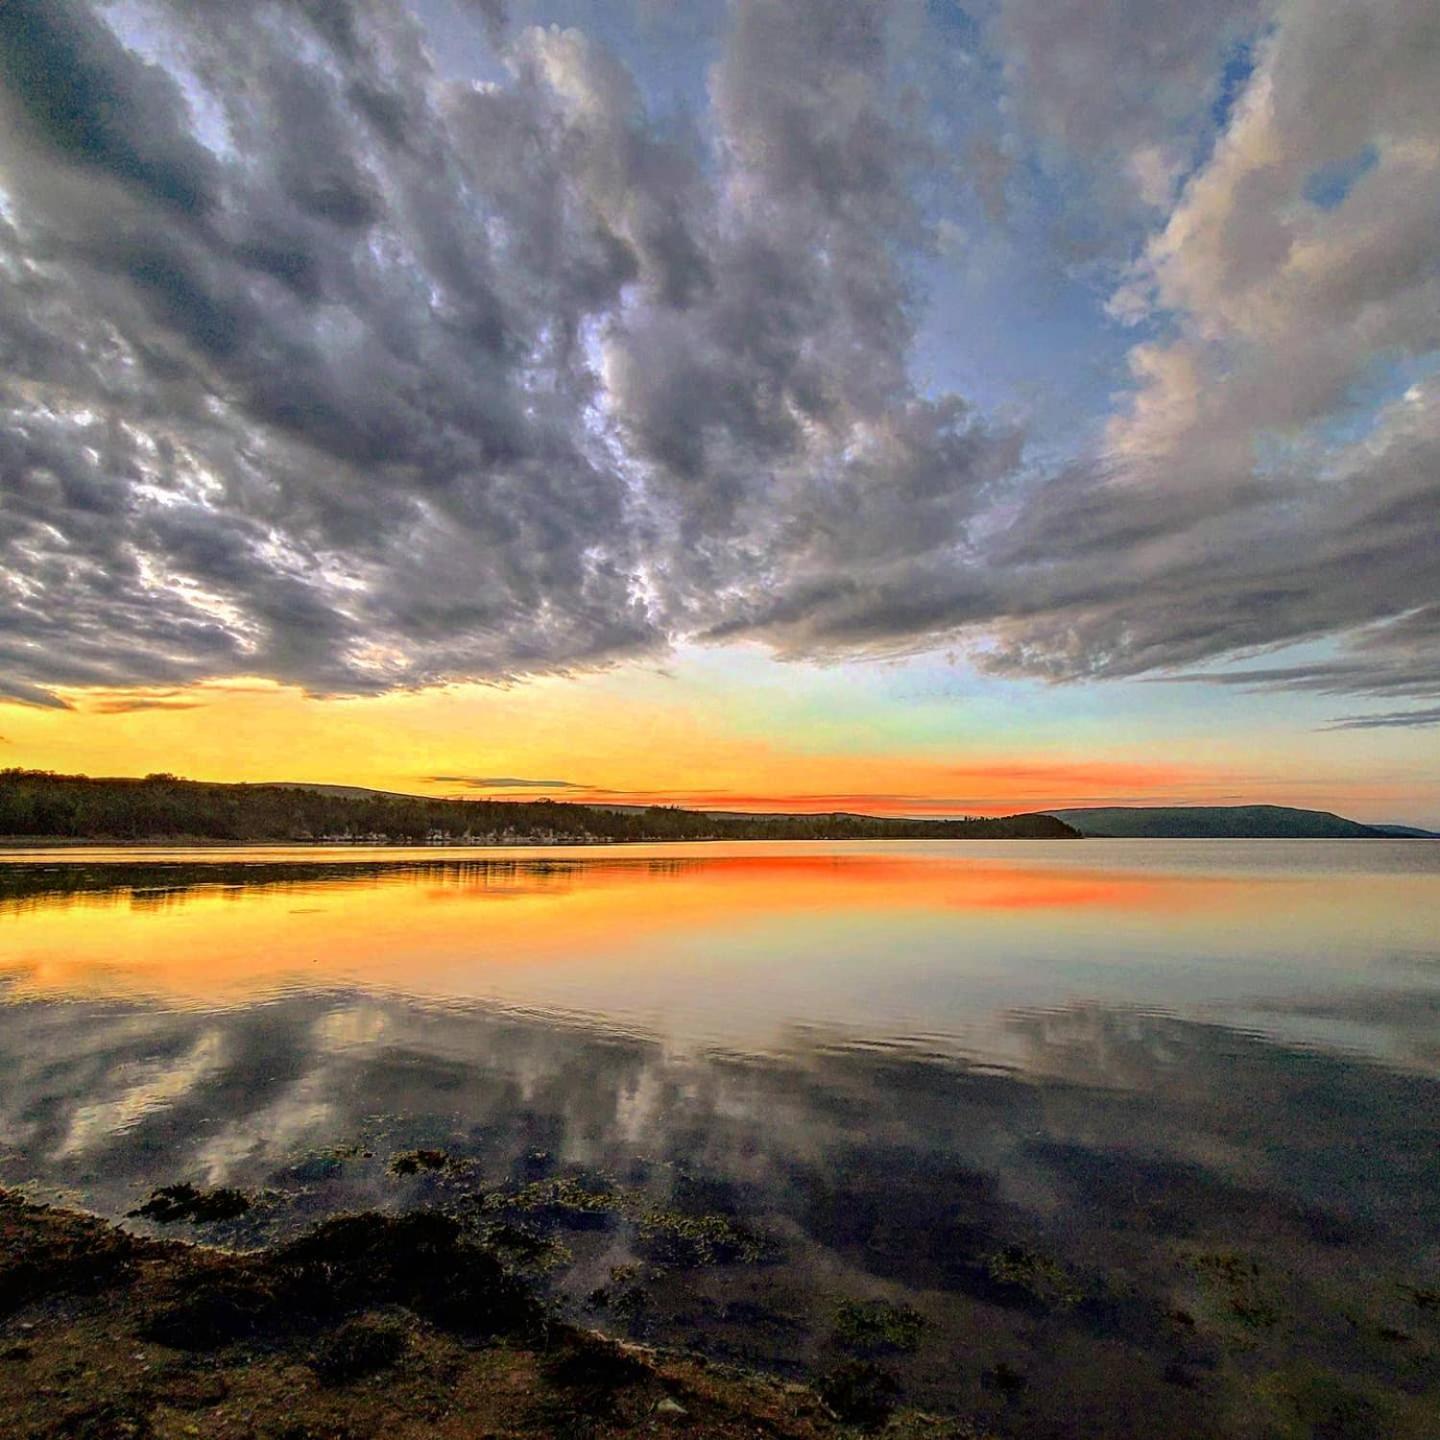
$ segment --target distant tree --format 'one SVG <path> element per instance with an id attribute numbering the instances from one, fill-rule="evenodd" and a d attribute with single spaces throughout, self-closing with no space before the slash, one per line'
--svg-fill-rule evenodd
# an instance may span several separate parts
<path id="1" fill-rule="evenodd" d="M 0 835 L 128 840 L 207 839 L 243 842 L 381 836 L 400 841 L 424 841 L 433 833 L 500 835 L 521 839 L 538 835 L 572 841 L 860 839 L 1069 838 L 1077 833 L 1053 817 L 1033 814 L 985 820 L 894 820 L 829 816 L 746 816 L 718 818 L 670 806 L 653 806 L 635 813 L 555 801 L 431 800 L 422 797 L 336 796 L 286 786 L 192 782 L 162 772 L 137 779 L 97 779 L 13 768 L 0 772 Z"/>

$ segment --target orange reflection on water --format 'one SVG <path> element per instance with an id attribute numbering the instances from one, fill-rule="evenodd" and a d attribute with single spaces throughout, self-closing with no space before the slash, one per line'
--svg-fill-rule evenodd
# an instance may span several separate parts
<path id="1" fill-rule="evenodd" d="M 1127 936 L 1137 953 L 1195 950 L 1259 937 L 1297 954 L 1390 916 L 1414 914 L 1418 879 L 1436 920 L 1434 877 L 1234 874 L 1119 862 L 1125 851 L 1069 844 L 967 842 L 961 845 L 623 847 L 539 852 L 409 852 L 404 858 L 354 851 L 337 858 L 312 849 L 263 857 L 308 866 L 311 873 L 292 881 L 278 867 L 240 872 L 236 855 L 176 852 L 184 871 L 89 868 L 82 883 L 121 887 L 78 891 L 76 856 L 47 857 L 47 873 L 28 894 L 8 868 L 0 911 L 0 975 L 12 997 L 153 996 L 173 1005 L 232 1005 L 303 987 L 361 987 L 443 1000 L 490 999 L 604 1009 L 615 996 L 639 1005 L 666 991 L 706 983 L 729 995 L 787 984 L 824 990 L 844 964 L 876 981 L 914 966 L 920 953 L 960 976 L 1005 969 L 1007 955 L 1101 953 L 1110 936 Z M 323 876 L 312 872 L 324 860 L 339 861 Z"/>

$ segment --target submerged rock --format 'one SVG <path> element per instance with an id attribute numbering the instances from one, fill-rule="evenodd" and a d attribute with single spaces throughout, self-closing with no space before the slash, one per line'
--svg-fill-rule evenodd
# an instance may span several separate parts
<path id="1" fill-rule="evenodd" d="M 145 1203 L 127 1214 L 132 1218 L 144 1218 L 163 1225 L 186 1220 L 194 1224 L 209 1223 L 236 1218 L 251 1209 L 251 1200 L 238 1190 L 226 1186 L 204 1191 L 188 1182 L 156 1189 Z"/>
<path id="2" fill-rule="evenodd" d="M 397 1176 L 413 1176 L 423 1171 L 432 1172 L 443 1170 L 451 1164 L 450 1156 L 444 1150 L 429 1148 L 422 1148 L 398 1153 L 392 1156 L 389 1166 L 391 1173 Z"/>

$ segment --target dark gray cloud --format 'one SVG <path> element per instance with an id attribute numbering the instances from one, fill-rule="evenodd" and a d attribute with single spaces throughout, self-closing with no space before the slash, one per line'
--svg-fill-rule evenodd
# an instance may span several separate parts
<path id="1" fill-rule="evenodd" d="M 1353 715 L 1341 717 L 1327 728 L 1341 730 L 1366 729 L 1415 728 L 1440 726 L 1440 707 L 1424 709 Z"/>
<path id="2" fill-rule="evenodd" d="M 986 481 L 1014 462 L 1014 439 L 989 435 L 957 400 L 920 398 L 904 374 L 911 325 L 899 251 L 921 234 L 906 182 L 923 149 L 886 82 L 887 8 L 741 3 L 714 77 L 713 140 L 650 123 L 631 77 L 604 47 L 575 31 L 529 29 L 512 38 L 505 83 L 475 87 L 439 77 L 414 20 L 384 4 L 151 5 L 135 40 L 164 35 L 164 67 L 127 48 L 99 6 L 19 0 L 0 20 L 6 96 L 3 359 L 6 580 L 0 658 L 11 695 L 38 700 L 53 686 L 166 683 L 251 672 L 335 693 L 598 664 L 806 602 L 842 568 L 895 565 L 956 543 Z"/>
<path id="3" fill-rule="evenodd" d="M 499 82 L 460 82 L 437 67 L 422 23 L 392 4 L 146 0 L 122 11 L 84 0 L 8 0 L 0 15 L 0 693 L 46 705 L 65 687 L 157 687 L 254 674 L 332 694 L 601 666 L 688 638 L 762 637 L 784 656 L 901 653 L 960 636 L 991 670 L 1065 678 L 1170 671 L 1299 641 L 1343 638 L 1336 690 L 1423 698 L 1440 693 L 1434 603 L 1440 391 L 1422 381 L 1360 440 L 1321 451 L 1310 436 L 1379 357 L 1418 358 L 1440 346 L 1434 250 L 1437 47 L 1423 0 L 1389 0 L 1384 23 L 1354 31 L 1306 0 L 1285 2 L 1225 137 L 1179 198 L 1115 305 L 1166 323 L 1168 338 L 1135 347 L 1135 389 L 1096 452 L 1048 475 L 1026 467 L 1022 433 L 916 384 L 908 368 L 920 301 L 908 278 L 931 233 L 919 196 L 956 162 L 937 151 L 898 60 L 935 39 L 912 1 L 732 0 L 701 116 L 656 119 L 627 69 L 593 34 L 522 26 L 495 3 L 468 9 L 505 68 Z M 1164 145 L 1215 92 L 1218 48 L 1242 20 L 1225 3 L 1136 31 L 1124 4 L 1074 52 L 1097 74 L 1140 33 L 1145 61 L 1108 101 L 1039 82 L 1081 13 L 1015 2 L 995 25 L 1033 137 L 1094 127 L 1114 157 Z M 1310 171 L 1377 134 L 1383 143 L 1352 204 L 1297 210 Z M 972 183 L 999 215 L 1020 138 L 972 146 Z M 1328 82 L 1341 39 L 1358 80 Z M 1148 109 L 1131 94 L 1151 68 L 1161 77 Z"/>

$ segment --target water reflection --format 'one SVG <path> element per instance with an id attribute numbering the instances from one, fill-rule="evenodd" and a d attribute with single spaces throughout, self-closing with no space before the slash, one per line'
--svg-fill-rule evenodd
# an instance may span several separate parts
<path id="1" fill-rule="evenodd" d="M 789 1030 L 817 1028 L 863 1043 L 897 1043 L 1002 1065 L 1026 1063 L 1005 1017 L 1012 1011 L 1093 1002 L 1193 1013 L 1210 1005 L 1292 1039 L 1359 1049 L 1387 1062 L 1434 1067 L 1426 1046 L 1373 1023 L 1375 992 L 1440 993 L 1435 936 L 1440 933 L 1440 846 L 1306 844 L 1260 847 L 1251 866 L 1236 861 L 1244 847 L 1154 846 L 1086 845 L 619 847 L 609 850 L 456 857 L 179 854 L 167 863 L 130 864 L 69 855 L 36 864 L 0 864 L 0 974 L 12 997 L 147 997 L 169 1005 L 240 1005 L 336 984 L 450 1004 L 484 1003 L 571 1015 L 680 1046 L 784 1054 Z M 1347 1025 L 1341 1016 L 1364 993 L 1372 1020 Z M 1368 869 L 1353 869 L 1355 849 L 1370 855 Z"/>
<path id="2" fill-rule="evenodd" d="M 787 1368 L 823 1363 L 837 1296 L 882 1293 L 919 1304 L 936 1337 L 902 1365 L 912 1395 L 979 1415 L 996 1434 L 1061 1434 L 1126 1435 L 1163 1424 L 1172 1435 L 1262 1434 L 1295 1365 L 1320 1367 L 1373 1398 L 1379 1429 L 1335 1433 L 1404 1434 L 1410 1405 L 1440 1384 L 1440 1331 L 1403 1298 L 1440 1280 L 1440 847 L 1309 844 L 1243 858 L 1232 848 L 1041 846 L 774 848 L 252 862 L 190 856 L 142 867 L 70 859 L 0 872 L 2 1181 L 29 1181 L 119 1215 L 157 1184 L 185 1178 L 268 1192 L 253 1225 L 280 1229 L 339 1206 L 451 1202 L 541 1174 L 602 1174 L 669 1207 L 738 1216 L 777 1239 L 779 1257 L 760 1270 L 657 1274 L 633 1330 Z M 618 1224 L 566 1237 L 573 1259 L 559 1283 L 576 1305 L 634 1252 L 635 1234 Z M 996 1277 L 996 1254 L 1042 1255 L 1081 1299 L 1039 1302 Z M 391 1153 L 418 1145 L 439 1146 L 469 1168 L 401 1181 L 386 1170 Z M 1244 1308 L 1201 1264 L 1233 1253 L 1262 1257 L 1263 1272 Z M 1023 1393 L 998 1392 L 989 1377 L 1002 1360 L 1028 1378 Z"/>

